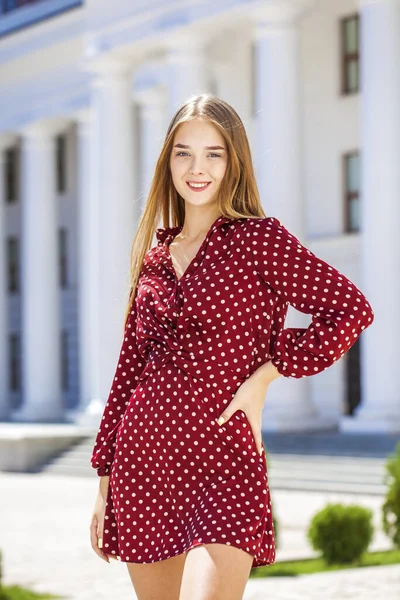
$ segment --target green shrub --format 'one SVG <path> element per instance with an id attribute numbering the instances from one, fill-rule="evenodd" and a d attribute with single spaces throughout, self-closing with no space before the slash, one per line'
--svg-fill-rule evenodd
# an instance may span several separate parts
<path id="1" fill-rule="evenodd" d="M 352 563 L 359 560 L 368 547 L 372 539 L 374 531 L 372 520 L 372 511 L 363 507 L 354 505 L 347 506 L 340 504 L 328 504 L 324 509 L 315 514 L 311 521 L 307 535 L 314 550 L 320 551 L 327 564 L 341 564 Z"/>
<path id="2" fill-rule="evenodd" d="M 389 456 L 386 463 L 386 474 L 385 479 L 388 486 L 387 492 L 385 497 L 385 501 L 382 507 L 382 516 L 383 530 L 393 542 L 395 547 L 400 548 L 400 441 L 396 447 L 395 453 Z"/>

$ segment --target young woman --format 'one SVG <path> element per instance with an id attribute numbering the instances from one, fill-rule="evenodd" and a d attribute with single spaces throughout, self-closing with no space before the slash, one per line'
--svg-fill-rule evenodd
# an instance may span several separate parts
<path id="1" fill-rule="evenodd" d="M 241 119 L 230 105 L 211 94 L 192 97 L 172 118 L 156 168 L 146 207 L 133 242 L 131 257 L 131 281 L 124 336 L 117 367 L 90 461 L 101 479 L 91 524 L 91 543 L 95 552 L 106 561 L 114 557 L 126 563 L 138 600 L 241 600 L 251 568 L 275 562 L 274 535 L 266 461 L 261 434 L 262 409 L 269 384 L 279 376 L 298 378 L 319 374 L 344 355 L 374 319 L 372 308 L 362 292 L 345 276 L 308 250 L 276 217 L 266 217 L 260 203 L 247 136 Z M 312 317 L 308 328 L 283 328 L 289 304 Z M 161 217 L 165 226 L 154 229 Z M 154 232 L 158 243 L 151 248 Z"/>

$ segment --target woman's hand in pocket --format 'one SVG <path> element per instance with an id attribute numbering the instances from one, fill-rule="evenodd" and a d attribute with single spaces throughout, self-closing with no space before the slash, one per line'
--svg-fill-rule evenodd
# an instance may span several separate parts
<path id="1" fill-rule="evenodd" d="M 242 410 L 246 415 L 251 428 L 258 452 L 261 456 L 263 450 L 262 435 L 262 412 L 266 394 L 269 384 L 265 377 L 261 377 L 256 371 L 240 385 L 233 398 L 220 415 L 217 421 L 220 426 L 227 422 L 237 410 Z"/>

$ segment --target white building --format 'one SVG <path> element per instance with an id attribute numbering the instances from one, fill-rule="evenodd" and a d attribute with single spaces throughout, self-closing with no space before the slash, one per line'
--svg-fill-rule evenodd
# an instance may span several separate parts
<path id="1" fill-rule="evenodd" d="M 400 395 L 398 381 L 400 318 L 396 299 L 400 298 L 400 68 L 400 0 L 223 0 L 219 2 L 208 0 L 85 0 L 0 0 L 0 335 L 0 420 L 89 422 L 91 416 L 96 424 L 108 393 L 120 345 L 130 247 L 166 127 L 176 108 L 195 91 L 212 91 L 233 105 L 244 121 L 250 141 L 265 213 L 276 216 L 318 255 L 346 274 L 366 294 L 375 312 L 375 322 L 339 362 L 319 375 L 301 380 L 278 379 L 268 391 L 264 413 L 264 429 L 289 430 L 338 426 L 343 431 L 400 432 Z M 287 323 L 306 326 L 311 318 L 291 310 Z"/>

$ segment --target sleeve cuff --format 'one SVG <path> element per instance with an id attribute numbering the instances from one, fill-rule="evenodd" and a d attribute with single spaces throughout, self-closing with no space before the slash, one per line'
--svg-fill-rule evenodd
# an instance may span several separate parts
<path id="1" fill-rule="evenodd" d="M 97 469 L 97 475 L 100 476 L 109 476 L 111 471 L 111 466 L 107 465 L 106 466 L 102 466 L 98 468 Z"/>
<path id="2" fill-rule="evenodd" d="M 287 367 L 287 363 L 285 363 L 282 359 L 275 357 L 274 357 L 270 359 L 270 361 L 276 368 L 281 375 L 287 378 L 292 376 L 289 372 Z"/>

